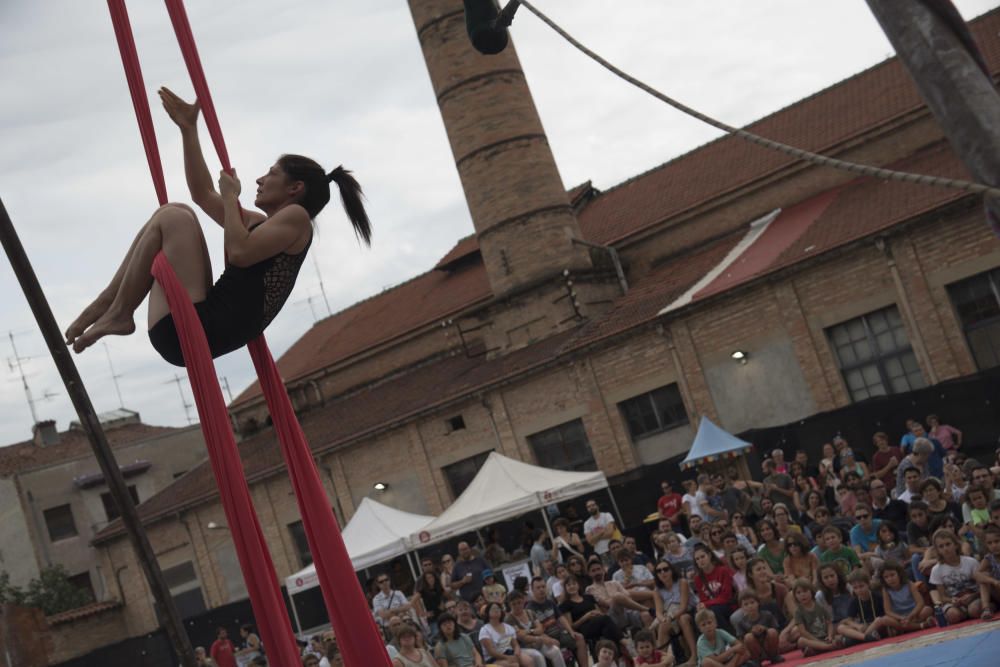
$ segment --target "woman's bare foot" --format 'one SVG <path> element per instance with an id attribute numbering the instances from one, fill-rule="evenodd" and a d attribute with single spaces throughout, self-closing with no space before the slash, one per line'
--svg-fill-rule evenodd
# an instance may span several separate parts
<path id="1" fill-rule="evenodd" d="M 85 308 L 75 321 L 68 327 L 65 333 L 66 341 L 67 345 L 72 345 L 75 341 L 88 327 L 96 322 L 108 310 L 114 298 L 101 295 Z"/>
<path id="2" fill-rule="evenodd" d="M 74 352 L 79 353 L 106 335 L 131 335 L 135 330 L 135 323 L 131 316 L 119 316 L 108 311 L 82 334 L 77 337 L 73 343 Z"/>

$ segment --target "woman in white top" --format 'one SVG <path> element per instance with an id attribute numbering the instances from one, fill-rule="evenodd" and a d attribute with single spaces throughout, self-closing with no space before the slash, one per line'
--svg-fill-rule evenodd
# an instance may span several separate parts
<path id="1" fill-rule="evenodd" d="M 250 665 L 254 658 L 258 657 L 261 653 L 261 641 L 251 625 L 243 625 L 240 629 L 240 634 L 243 640 L 243 645 L 241 649 L 237 650 L 234 654 L 239 667 L 246 667 Z"/>
<path id="2" fill-rule="evenodd" d="M 517 641 L 515 629 L 510 625 L 503 622 L 504 608 L 498 603 L 494 602 L 487 605 L 485 613 L 487 622 L 480 631 L 479 639 L 486 661 L 506 667 L 535 667 L 535 662 L 532 657 L 522 651 Z"/>

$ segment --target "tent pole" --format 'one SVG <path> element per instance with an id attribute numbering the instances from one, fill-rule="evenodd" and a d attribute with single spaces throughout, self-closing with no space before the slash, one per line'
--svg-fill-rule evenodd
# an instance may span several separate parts
<path id="1" fill-rule="evenodd" d="M 299 617 L 298 613 L 295 598 L 293 594 L 289 594 L 290 605 L 292 609 L 295 625 L 296 634 L 302 634 L 303 630 Z"/>
<path id="2" fill-rule="evenodd" d="M 550 539 L 554 541 L 555 537 L 552 530 L 547 514 L 545 507 L 543 507 L 540 511 L 542 515 L 545 526 Z"/>
<path id="3" fill-rule="evenodd" d="M 617 526 L 620 531 L 624 532 L 625 525 L 623 520 L 622 515 L 618 506 L 611 488 L 610 483 L 607 488 L 608 493 L 614 510 L 617 517 Z"/>
<path id="4" fill-rule="evenodd" d="M 418 572 L 413 563 L 410 552 L 403 552 L 406 559 L 411 572 L 411 576 L 413 577 L 414 586 L 418 583 L 419 577 Z"/>

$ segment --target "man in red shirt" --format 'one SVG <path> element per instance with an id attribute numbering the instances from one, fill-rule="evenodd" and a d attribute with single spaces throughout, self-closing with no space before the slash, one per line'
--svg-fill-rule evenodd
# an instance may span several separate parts
<path id="1" fill-rule="evenodd" d="M 679 526 L 683 504 L 681 495 L 673 491 L 669 481 L 661 481 L 661 489 L 663 494 L 659 499 L 657 503 L 658 512 L 661 518 L 668 519 L 675 528 Z"/>
<path id="2" fill-rule="evenodd" d="M 238 667 L 234 656 L 235 648 L 231 641 L 228 638 L 227 630 L 223 627 L 217 628 L 217 638 L 210 648 L 210 654 L 215 663 L 220 667 Z"/>

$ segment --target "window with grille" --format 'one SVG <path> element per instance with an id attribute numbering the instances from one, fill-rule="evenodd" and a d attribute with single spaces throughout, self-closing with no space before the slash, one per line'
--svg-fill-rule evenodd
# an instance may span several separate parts
<path id="1" fill-rule="evenodd" d="M 44 510 L 43 515 L 52 542 L 77 536 L 78 534 L 70 504 L 66 504 Z"/>
<path id="2" fill-rule="evenodd" d="M 443 467 L 442 471 L 452 491 L 453 496 L 457 498 L 463 493 L 474 478 L 488 457 L 492 450 L 488 450 L 474 456 L 464 459 Z"/>
<path id="3" fill-rule="evenodd" d="M 871 397 L 905 392 L 927 386 L 914 354 L 897 307 L 894 305 L 828 328 L 826 332 L 853 401 L 860 401 Z"/>
<path id="4" fill-rule="evenodd" d="M 120 511 L 116 502 L 110 492 L 101 493 L 101 498 L 108 521 L 112 521 L 120 516 Z M 137 492 L 136 485 L 129 485 L 127 488 L 134 504 L 138 505 L 140 501 Z"/>
<path id="5" fill-rule="evenodd" d="M 546 430 L 528 436 L 527 439 L 534 452 L 540 466 L 571 471 L 592 471 L 597 469 L 596 463 L 582 420 L 576 419 Z"/>
<path id="6" fill-rule="evenodd" d="M 646 437 L 690 423 L 677 384 L 673 383 L 629 399 L 618 404 L 620 410 L 626 423 L 633 442 Z"/>
<path id="7" fill-rule="evenodd" d="M 994 269 L 948 286 L 948 292 L 961 324 L 976 365 L 981 370 L 1000 366 L 1000 269 Z"/>
<path id="8" fill-rule="evenodd" d="M 287 525 L 300 562 L 301 567 L 305 567 L 313 563 L 313 559 L 306 535 L 304 529 L 303 522 L 300 520 Z"/>

